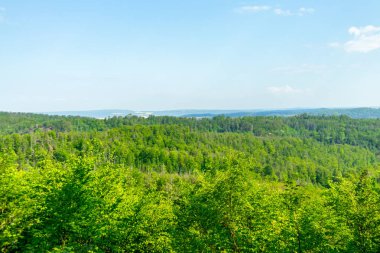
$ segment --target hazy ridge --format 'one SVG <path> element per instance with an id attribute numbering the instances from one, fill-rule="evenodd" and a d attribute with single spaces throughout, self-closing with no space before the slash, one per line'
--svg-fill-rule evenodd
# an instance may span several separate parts
<path id="1" fill-rule="evenodd" d="M 307 114 L 316 116 L 320 116 L 324 115 L 329 116 L 336 116 L 345 115 L 354 118 L 380 118 L 380 108 L 364 107 L 360 108 L 333 108 L 291 109 L 245 110 L 204 110 L 200 109 L 196 110 L 187 109 L 183 110 L 149 111 L 139 111 L 115 109 L 79 111 L 71 111 L 47 112 L 42 114 L 65 116 L 76 116 L 96 118 L 107 118 L 117 116 L 135 115 L 136 116 L 147 117 L 151 115 L 158 116 L 192 117 L 196 117 L 200 118 L 211 117 L 222 115 L 229 117 L 258 116 L 293 116 L 301 114 Z"/>

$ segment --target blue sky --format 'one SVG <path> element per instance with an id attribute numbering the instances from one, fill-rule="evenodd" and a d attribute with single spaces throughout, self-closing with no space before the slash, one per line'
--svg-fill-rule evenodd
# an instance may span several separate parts
<path id="1" fill-rule="evenodd" d="M 257 1 L 201 0 L 182 1 L 166 0 L 135 1 L 125 0 L 34 0 L 0 0 L 0 111 L 50 111 L 104 109 L 113 108 L 139 110 L 194 109 L 246 109 L 269 108 L 380 106 L 380 0 L 355 1 L 322 0 L 316 1 Z"/>

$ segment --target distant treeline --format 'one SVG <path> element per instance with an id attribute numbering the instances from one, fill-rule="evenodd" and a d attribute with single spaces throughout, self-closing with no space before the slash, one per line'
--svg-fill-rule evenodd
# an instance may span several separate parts
<path id="1" fill-rule="evenodd" d="M 55 130 L 59 132 L 76 131 L 88 131 L 92 130 L 101 131 L 122 126 L 145 125 L 176 125 L 188 127 L 192 130 L 196 131 L 217 132 L 248 132 L 252 133 L 256 136 L 271 136 L 310 138 L 328 144 L 346 144 L 368 148 L 375 150 L 380 150 L 380 119 L 355 119 L 345 116 L 312 116 L 305 114 L 292 117 L 244 117 L 234 118 L 222 116 L 198 119 L 194 118 L 183 118 L 164 116 L 152 116 L 145 118 L 134 116 L 108 118 L 103 120 L 90 118 L 75 117 L 53 116 L 29 114 L 5 113 L 0 113 L 0 133 L 29 133 L 37 131 Z"/>

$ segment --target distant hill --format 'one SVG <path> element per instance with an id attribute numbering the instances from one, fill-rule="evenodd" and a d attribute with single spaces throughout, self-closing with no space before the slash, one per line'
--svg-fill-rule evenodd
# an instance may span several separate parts
<path id="1" fill-rule="evenodd" d="M 114 110 L 102 110 L 80 111 L 47 112 L 43 114 L 63 116 L 76 116 L 96 118 L 107 118 L 117 116 L 123 117 L 129 115 L 133 115 L 143 117 L 149 117 L 150 115 L 159 116 L 189 117 L 202 118 L 210 118 L 216 116 L 223 115 L 229 117 L 259 116 L 281 116 L 285 117 L 303 114 L 318 116 L 324 115 L 329 116 L 336 116 L 345 115 L 354 118 L 380 118 L 380 108 L 317 108 L 315 109 L 291 109 L 269 110 L 179 110 L 157 111 L 143 111 L 121 110 L 116 109 Z"/>
<path id="2" fill-rule="evenodd" d="M 380 118 L 380 108 L 346 108 L 342 109 L 326 108 L 321 108 L 317 109 L 290 109 L 276 110 L 254 111 L 241 111 L 229 113 L 213 114 L 208 112 L 196 114 L 181 115 L 184 117 L 212 117 L 222 115 L 229 117 L 259 116 L 283 116 L 285 117 L 298 115 L 302 114 L 306 114 L 316 116 L 337 116 L 344 115 L 353 118 Z"/>
<path id="3" fill-rule="evenodd" d="M 190 115 L 202 115 L 207 114 L 209 118 L 215 116 L 219 115 L 236 114 L 243 112 L 240 110 L 181 110 L 177 110 L 155 111 L 137 111 L 116 109 L 112 110 L 111 108 L 106 110 L 99 110 L 77 111 L 68 111 L 48 112 L 41 113 L 44 114 L 59 116 L 76 116 L 96 118 L 100 119 L 118 116 L 125 117 L 123 116 L 131 115 L 143 117 L 149 117 L 150 115 L 159 116 L 187 117 L 191 117 Z M 253 112 L 252 110 L 248 112 Z"/>
<path id="4" fill-rule="evenodd" d="M 116 116 L 126 116 L 130 114 L 134 114 L 135 116 L 135 112 L 130 110 L 91 110 L 87 111 L 71 111 L 51 112 L 42 113 L 45 114 L 57 116 L 73 116 L 88 117 L 101 119 Z"/>

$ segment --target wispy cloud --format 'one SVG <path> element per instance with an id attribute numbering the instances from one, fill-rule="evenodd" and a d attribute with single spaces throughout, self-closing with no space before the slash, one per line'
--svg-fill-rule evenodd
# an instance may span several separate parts
<path id="1" fill-rule="evenodd" d="M 311 8 L 308 8 L 302 7 L 297 10 L 293 11 L 288 9 L 275 8 L 274 11 L 274 12 L 276 15 L 285 16 L 303 16 L 307 15 L 312 14 L 315 12 L 315 9 Z"/>
<path id="2" fill-rule="evenodd" d="M 292 16 L 292 12 L 289 10 L 279 8 L 275 8 L 277 9 L 274 9 L 274 14 L 281 16 Z"/>
<path id="3" fill-rule="evenodd" d="M 369 26 L 359 27 L 353 26 L 348 29 L 348 33 L 354 38 L 344 43 L 336 42 L 329 43 L 328 46 L 332 48 L 343 48 L 347 52 L 352 52 L 367 53 L 380 48 L 380 27 L 371 25 L 367 25 Z"/>
<path id="4" fill-rule="evenodd" d="M 273 94 L 277 95 L 294 94 L 298 94 L 302 93 L 302 90 L 294 88 L 288 85 L 284 85 L 286 86 L 275 86 L 267 87 L 267 91 Z"/>
<path id="5" fill-rule="evenodd" d="M 244 12 L 253 13 L 266 12 L 274 14 L 280 16 L 303 16 L 307 15 L 312 14 L 315 12 L 315 8 L 309 8 L 301 7 L 295 10 L 285 9 L 282 8 L 265 5 L 247 5 L 241 7 L 236 10 L 239 12 Z"/>
<path id="6" fill-rule="evenodd" d="M 243 6 L 237 9 L 240 12 L 253 12 L 251 13 L 263 12 L 271 10 L 271 7 L 266 5 L 246 5 L 248 6 Z"/>
<path id="7" fill-rule="evenodd" d="M 315 10 L 314 8 L 308 8 L 303 7 L 299 8 L 299 9 L 297 13 L 297 15 L 302 16 L 310 14 L 312 14 L 316 11 Z"/>

